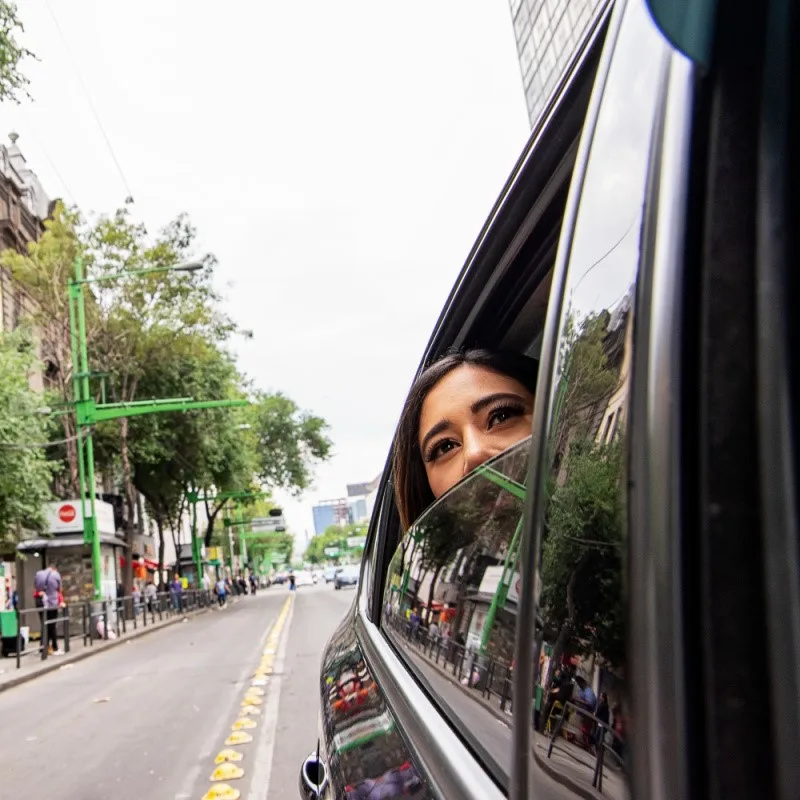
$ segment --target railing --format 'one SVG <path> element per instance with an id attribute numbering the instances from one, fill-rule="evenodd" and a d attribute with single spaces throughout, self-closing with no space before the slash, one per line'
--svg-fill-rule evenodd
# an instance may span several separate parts
<path id="1" fill-rule="evenodd" d="M 23 658 L 38 655 L 43 662 L 49 657 L 50 632 L 54 631 L 53 639 L 64 643 L 64 653 L 70 652 L 74 639 L 82 639 L 83 646 L 93 646 L 96 639 L 103 640 L 114 639 L 127 633 L 128 629 L 136 630 L 176 616 L 183 616 L 206 608 L 216 601 L 211 591 L 191 589 L 178 594 L 170 592 L 160 592 L 153 596 L 127 597 L 98 600 L 91 600 L 54 609 L 39 608 L 19 609 L 14 610 L 16 621 L 16 642 L 15 647 L 16 669 L 21 667 Z M 31 640 L 22 637 L 23 628 L 33 628 L 29 621 L 38 622 L 41 634 L 36 648 L 30 648 Z"/>
<path id="2" fill-rule="evenodd" d="M 511 691 L 513 676 L 510 663 L 482 654 L 440 634 L 432 636 L 429 629 L 419 626 L 415 628 L 408 620 L 393 615 L 387 619 L 391 627 L 403 636 L 405 640 L 430 660 L 445 673 L 449 673 L 460 682 L 466 677 L 468 687 L 479 692 L 484 699 L 491 701 L 493 695 L 499 698 L 500 711 L 504 711 L 511 700 Z"/>
<path id="3" fill-rule="evenodd" d="M 581 730 L 576 731 L 579 735 L 588 735 L 596 750 L 592 786 L 602 793 L 603 779 L 603 772 L 606 752 L 610 753 L 617 761 L 620 768 L 624 766 L 622 757 L 613 746 L 615 738 L 622 746 L 622 739 L 607 723 L 601 720 L 593 713 L 585 708 L 570 701 L 564 701 L 562 711 L 552 732 L 546 758 L 550 759 L 557 739 L 572 716 L 570 709 L 574 710 L 574 716 L 590 721 L 590 732 L 586 734 Z M 611 735 L 612 747 L 607 742 L 609 732 Z"/>

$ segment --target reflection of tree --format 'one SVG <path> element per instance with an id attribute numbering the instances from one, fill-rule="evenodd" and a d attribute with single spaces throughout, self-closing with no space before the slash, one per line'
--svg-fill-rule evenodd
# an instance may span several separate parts
<path id="1" fill-rule="evenodd" d="M 548 510 L 542 560 L 542 614 L 546 629 L 556 637 L 551 664 L 558 664 L 566 652 L 597 651 L 612 665 L 621 665 L 624 655 L 624 647 L 621 588 L 623 533 L 622 458 L 625 446 L 618 440 L 607 447 L 597 448 L 591 439 L 572 440 L 564 469 L 567 479 L 553 490 Z"/>
<path id="2" fill-rule="evenodd" d="M 572 437 L 590 436 L 598 411 L 602 410 L 617 386 L 619 370 L 619 360 L 614 352 L 616 339 L 609 330 L 610 313 L 605 310 L 597 314 L 591 314 L 578 321 L 574 312 L 569 313 L 564 331 L 560 359 L 562 370 L 561 390 L 558 397 L 555 418 L 555 435 L 553 455 L 557 462 L 565 456 Z"/>

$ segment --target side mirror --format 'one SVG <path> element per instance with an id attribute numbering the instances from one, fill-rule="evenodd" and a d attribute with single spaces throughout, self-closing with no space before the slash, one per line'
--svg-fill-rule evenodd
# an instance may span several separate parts
<path id="1" fill-rule="evenodd" d="M 301 768 L 299 782 L 300 795 L 303 800 L 320 800 L 325 796 L 328 785 L 328 770 L 326 765 L 318 756 L 317 752 L 313 752 L 304 761 Z"/>

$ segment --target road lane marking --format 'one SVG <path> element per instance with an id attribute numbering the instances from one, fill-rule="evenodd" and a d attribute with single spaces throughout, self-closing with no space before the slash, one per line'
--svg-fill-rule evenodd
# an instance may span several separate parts
<path id="1" fill-rule="evenodd" d="M 267 800 L 279 715 L 279 709 L 283 666 L 285 658 L 294 607 L 293 601 L 288 608 L 288 614 L 283 628 L 274 639 L 270 635 L 265 650 L 265 659 L 274 660 L 274 673 L 270 677 L 260 735 L 255 747 L 250 787 L 246 800 Z M 270 649 L 276 651 L 277 656 L 266 653 Z"/>
<path id="2" fill-rule="evenodd" d="M 231 726 L 232 733 L 225 739 L 225 745 L 244 745 L 253 741 L 253 736 L 245 731 L 255 729 L 259 724 L 250 717 L 260 715 L 264 690 L 254 686 L 256 680 L 266 685 L 268 676 L 272 673 L 274 658 L 266 654 L 267 650 L 275 651 L 281 639 L 284 626 L 290 618 L 293 604 L 293 596 L 289 596 L 285 601 L 277 617 L 269 628 L 260 665 L 255 675 L 253 684 L 247 688 L 238 713 L 240 715 Z M 216 767 L 212 772 L 209 779 L 213 784 L 201 800 L 238 800 L 241 795 L 240 790 L 219 781 L 237 780 L 245 776 L 245 769 L 230 762 L 243 760 L 244 754 L 237 751 L 223 750 L 215 758 Z M 227 757 L 233 752 L 238 758 Z"/>

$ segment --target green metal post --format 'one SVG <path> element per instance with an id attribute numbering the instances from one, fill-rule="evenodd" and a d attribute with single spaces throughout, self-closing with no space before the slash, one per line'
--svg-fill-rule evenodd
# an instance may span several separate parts
<path id="1" fill-rule="evenodd" d="M 68 295 L 69 315 L 72 362 L 74 400 L 76 404 L 81 400 L 81 385 L 79 369 L 78 343 L 76 313 L 76 308 L 78 301 L 77 297 L 81 285 L 70 283 Z M 79 490 L 84 531 L 84 543 L 89 544 L 91 539 L 87 521 L 88 517 L 86 510 L 86 496 L 85 459 L 83 436 L 83 428 L 76 412 L 76 444 L 78 467 Z"/>
<path id="2" fill-rule="evenodd" d="M 202 589 L 202 570 L 201 545 L 198 537 L 197 524 L 197 511 L 196 506 L 198 497 L 196 488 L 188 493 L 188 498 L 191 505 L 191 526 L 192 548 L 192 554 L 195 565 L 197 577 L 197 588 Z"/>
<path id="3" fill-rule="evenodd" d="M 494 594 L 483 628 L 480 645 L 480 653 L 484 654 L 488 645 L 498 609 L 504 607 L 507 598 L 510 581 L 516 561 L 516 553 L 518 549 L 523 520 L 521 516 L 506 555 L 500 580 Z"/>
<path id="4" fill-rule="evenodd" d="M 86 478 L 91 516 L 88 525 L 84 522 L 85 538 L 87 534 L 91 543 L 94 591 L 95 599 L 102 597 L 102 560 L 96 509 L 93 441 L 91 428 L 86 419 L 88 408 L 91 402 L 84 299 L 82 282 L 83 278 L 81 258 L 77 257 L 74 264 L 74 283 L 76 288 L 70 292 L 75 294 L 77 317 L 77 331 L 79 364 L 80 399 L 76 400 L 76 416 L 79 428 L 84 427 L 88 430 L 85 438 Z"/>

